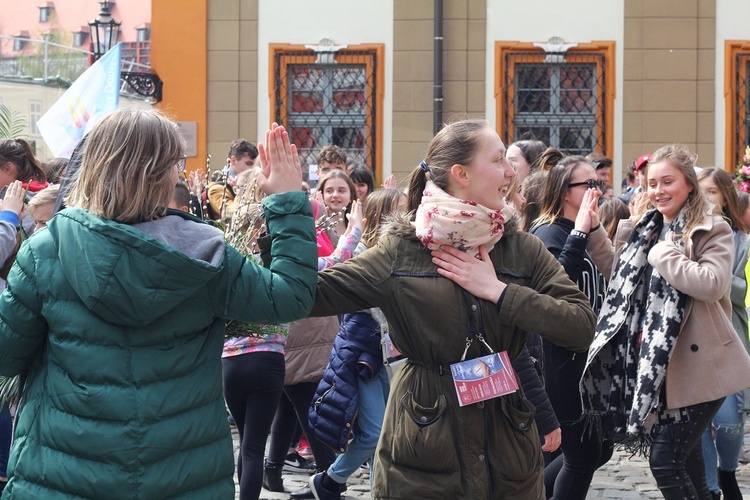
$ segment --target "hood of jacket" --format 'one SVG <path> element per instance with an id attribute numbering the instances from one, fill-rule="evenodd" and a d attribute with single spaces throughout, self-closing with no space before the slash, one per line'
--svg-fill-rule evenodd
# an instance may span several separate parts
<path id="1" fill-rule="evenodd" d="M 189 216 L 170 215 L 163 219 L 134 226 L 127 225 L 101 218 L 81 209 L 69 208 L 57 214 L 50 222 L 46 231 L 42 231 L 34 238 L 50 238 L 54 240 L 65 277 L 85 307 L 105 322 L 130 327 L 140 327 L 151 323 L 157 318 L 171 311 L 220 273 L 225 246 L 222 232 Z"/>

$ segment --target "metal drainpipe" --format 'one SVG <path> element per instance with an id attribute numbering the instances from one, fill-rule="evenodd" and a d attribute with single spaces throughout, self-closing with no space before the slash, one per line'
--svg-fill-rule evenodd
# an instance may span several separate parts
<path id="1" fill-rule="evenodd" d="M 443 22 L 443 0 L 434 0 L 434 81 L 433 114 L 434 123 L 433 124 L 433 133 L 435 134 L 440 131 L 443 125 Z"/>

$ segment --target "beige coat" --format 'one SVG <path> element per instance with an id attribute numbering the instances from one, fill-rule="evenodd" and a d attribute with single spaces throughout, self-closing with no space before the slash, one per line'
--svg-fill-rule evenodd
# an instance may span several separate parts
<path id="1" fill-rule="evenodd" d="M 721 217 L 708 215 L 689 234 L 684 255 L 675 245 L 665 241 L 657 243 L 651 250 L 648 257 L 649 262 L 671 285 L 688 296 L 685 316 L 675 349 L 667 369 L 666 382 L 666 400 L 669 408 L 678 408 L 715 400 L 750 387 L 750 358 L 732 325 L 730 294 L 734 257 L 734 243 L 732 229 Z M 614 260 L 603 258 L 609 246 L 611 256 L 618 256 L 634 225 L 633 219 L 622 220 L 618 228 L 615 248 L 609 243 L 603 228 L 590 234 L 589 248 L 596 250 L 591 253 L 600 270 L 607 275 L 611 273 Z"/>
<path id="2" fill-rule="evenodd" d="M 284 385 L 292 385 L 307 382 L 316 382 L 321 380 L 326 367 L 329 361 L 334 340 L 339 330 L 339 322 L 337 316 L 307 318 L 291 323 L 285 349 L 285 357 L 286 373 Z"/>

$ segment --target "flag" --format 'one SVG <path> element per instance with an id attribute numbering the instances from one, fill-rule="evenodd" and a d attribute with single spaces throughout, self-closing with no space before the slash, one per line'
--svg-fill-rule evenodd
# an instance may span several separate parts
<path id="1" fill-rule="evenodd" d="M 121 52 L 121 44 L 118 43 L 85 71 L 37 122 L 37 127 L 47 145 L 55 157 L 70 158 L 71 154 L 85 134 L 89 132 L 98 121 L 118 107 L 120 82 Z"/>

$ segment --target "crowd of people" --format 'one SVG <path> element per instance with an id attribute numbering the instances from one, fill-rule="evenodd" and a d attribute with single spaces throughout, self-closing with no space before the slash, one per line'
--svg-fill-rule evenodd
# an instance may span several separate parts
<path id="1" fill-rule="evenodd" d="M 746 389 L 750 387 L 747 294 L 750 200 L 724 169 L 697 167 L 695 155 L 682 145 L 666 145 L 633 161 L 619 197 L 611 183 L 614 162 L 602 154 L 570 155 L 532 139 L 506 145 L 486 120 L 464 120 L 446 125 L 430 142 L 425 157 L 400 186 L 392 175 L 377 187 L 374 173 L 331 144 L 317 156 L 319 182 L 311 188 L 304 178 L 297 150 L 284 127 L 273 124 L 259 145 L 240 138 L 230 145 L 226 167 L 215 172 L 185 174 L 185 144 L 175 123 L 155 111 L 117 110 L 96 125 L 72 160 L 81 166 L 68 175 L 64 160 L 41 165 L 23 139 L 0 140 L 0 278 L 0 376 L 17 378 L 17 391 L 3 399 L 0 411 L 0 482 L 4 498 L 99 497 L 103 496 L 233 498 L 235 474 L 241 499 L 258 499 L 262 489 L 284 493 L 284 474 L 310 474 L 309 486 L 290 493 L 292 499 L 340 500 L 349 477 L 361 467 L 369 468 L 373 498 L 585 499 L 595 471 L 619 448 L 646 456 L 658 487 L 666 499 L 742 498 L 734 475 L 742 452 Z M 385 370 L 393 347 L 407 360 L 396 370 Z M 236 425 L 240 443 L 238 457 L 232 457 L 229 423 Z"/>

